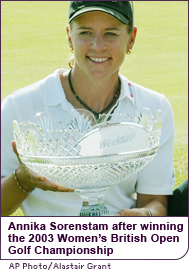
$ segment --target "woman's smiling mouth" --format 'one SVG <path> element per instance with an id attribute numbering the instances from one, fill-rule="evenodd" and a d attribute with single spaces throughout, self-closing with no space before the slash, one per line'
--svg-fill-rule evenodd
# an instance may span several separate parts
<path id="1" fill-rule="evenodd" d="M 111 58 L 99 58 L 93 57 L 89 57 L 87 58 L 96 63 L 101 63 L 105 62 Z"/>

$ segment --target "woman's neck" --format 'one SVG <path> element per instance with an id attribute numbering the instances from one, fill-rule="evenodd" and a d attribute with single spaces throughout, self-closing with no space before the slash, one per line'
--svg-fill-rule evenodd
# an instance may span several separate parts
<path id="1" fill-rule="evenodd" d="M 100 112 L 110 104 L 113 100 L 116 94 L 116 92 L 118 88 L 118 74 L 115 74 L 106 78 L 95 78 L 95 79 L 83 73 L 79 73 L 76 69 L 73 69 L 71 73 L 71 83 L 73 88 L 80 100 L 93 110 L 97 112 Z M 75 108 L 74 104 L 73 105 Z"/>

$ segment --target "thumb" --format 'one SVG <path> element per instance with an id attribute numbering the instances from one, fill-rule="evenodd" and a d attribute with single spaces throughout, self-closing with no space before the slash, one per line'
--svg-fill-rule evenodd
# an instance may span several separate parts
<path id="1" fill-rule="evenodd" d="M 11 143 L 13 151 L 16 155 L 19 162 L 20 163 L 22 163 L 20 158 L 19 155 L 16 144 L 15 140 L 14 139 Z"/>

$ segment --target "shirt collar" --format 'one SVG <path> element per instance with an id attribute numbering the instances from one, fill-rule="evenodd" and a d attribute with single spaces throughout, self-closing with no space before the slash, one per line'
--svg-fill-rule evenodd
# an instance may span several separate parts
<path id="1" fill-rule="evenodd" d="M 120 100 L 124 98 L 125 98 L 129 99 L 132 103 L 133 105 L 134 103 L 134 87 L 133 83 L 128 80 L 127 78 L 120 74 L 119 74 L 121 81 L 122 85 L 121 87 L 121 91 L 119 99 Z"/>
<path id="2" fill-rule="evenodd" d="M 69 108 L 68 103 L 63 102 L 66 100 L 65 94 L 62 87 L 59 75 L 59 70 L 61 69 L 58 69 L 52 74 L 47 77 L 44 82 L 43 89 L 43 105 L 46 106 L 55 106 L 61 104 L 63 105 L 65 110 L 68 106 Z M 119 74 L 121 81 L 121 91 L 120 95 L 119 100 L 126 98 L 128 98 L 134 105 L 134 94 L 133 87 L 134 89 L 133 83 L 128 80 L 127 78 L 120 74 Z"/>
<path id="3" fill-rule="evenodd" d="M 45 80 L 43 87 L 43 105 L 46 106 L 56 106 L 60 104 L 62 104 L 62 106 L 65 110 L 70 109 L 69 106 L 70 104 L 66 102 L 66 99 L 65 94 L 63 90 L 59 74 L 60 69 L 57 69 L 54 73 L 48 76 Z"/>

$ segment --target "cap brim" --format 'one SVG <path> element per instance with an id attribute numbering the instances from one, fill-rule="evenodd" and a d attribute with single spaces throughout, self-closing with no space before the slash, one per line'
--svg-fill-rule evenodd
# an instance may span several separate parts
<path id="1" fill-rule="evenodd" d="M 112 16 L 124 24 L 128 24 L 129 23 L 129 19 L 128 19 L 120 13 L 119 12 L 112 9 L 105 7 L 106 8 L 101 7 L 92 6 L 88 7 L 83 8 L 75 13 L 69 20 L 69 23 L 73 20 L 82 15 L 86 13 L 96 11 L 103 12 L 107 14 Z"/>

